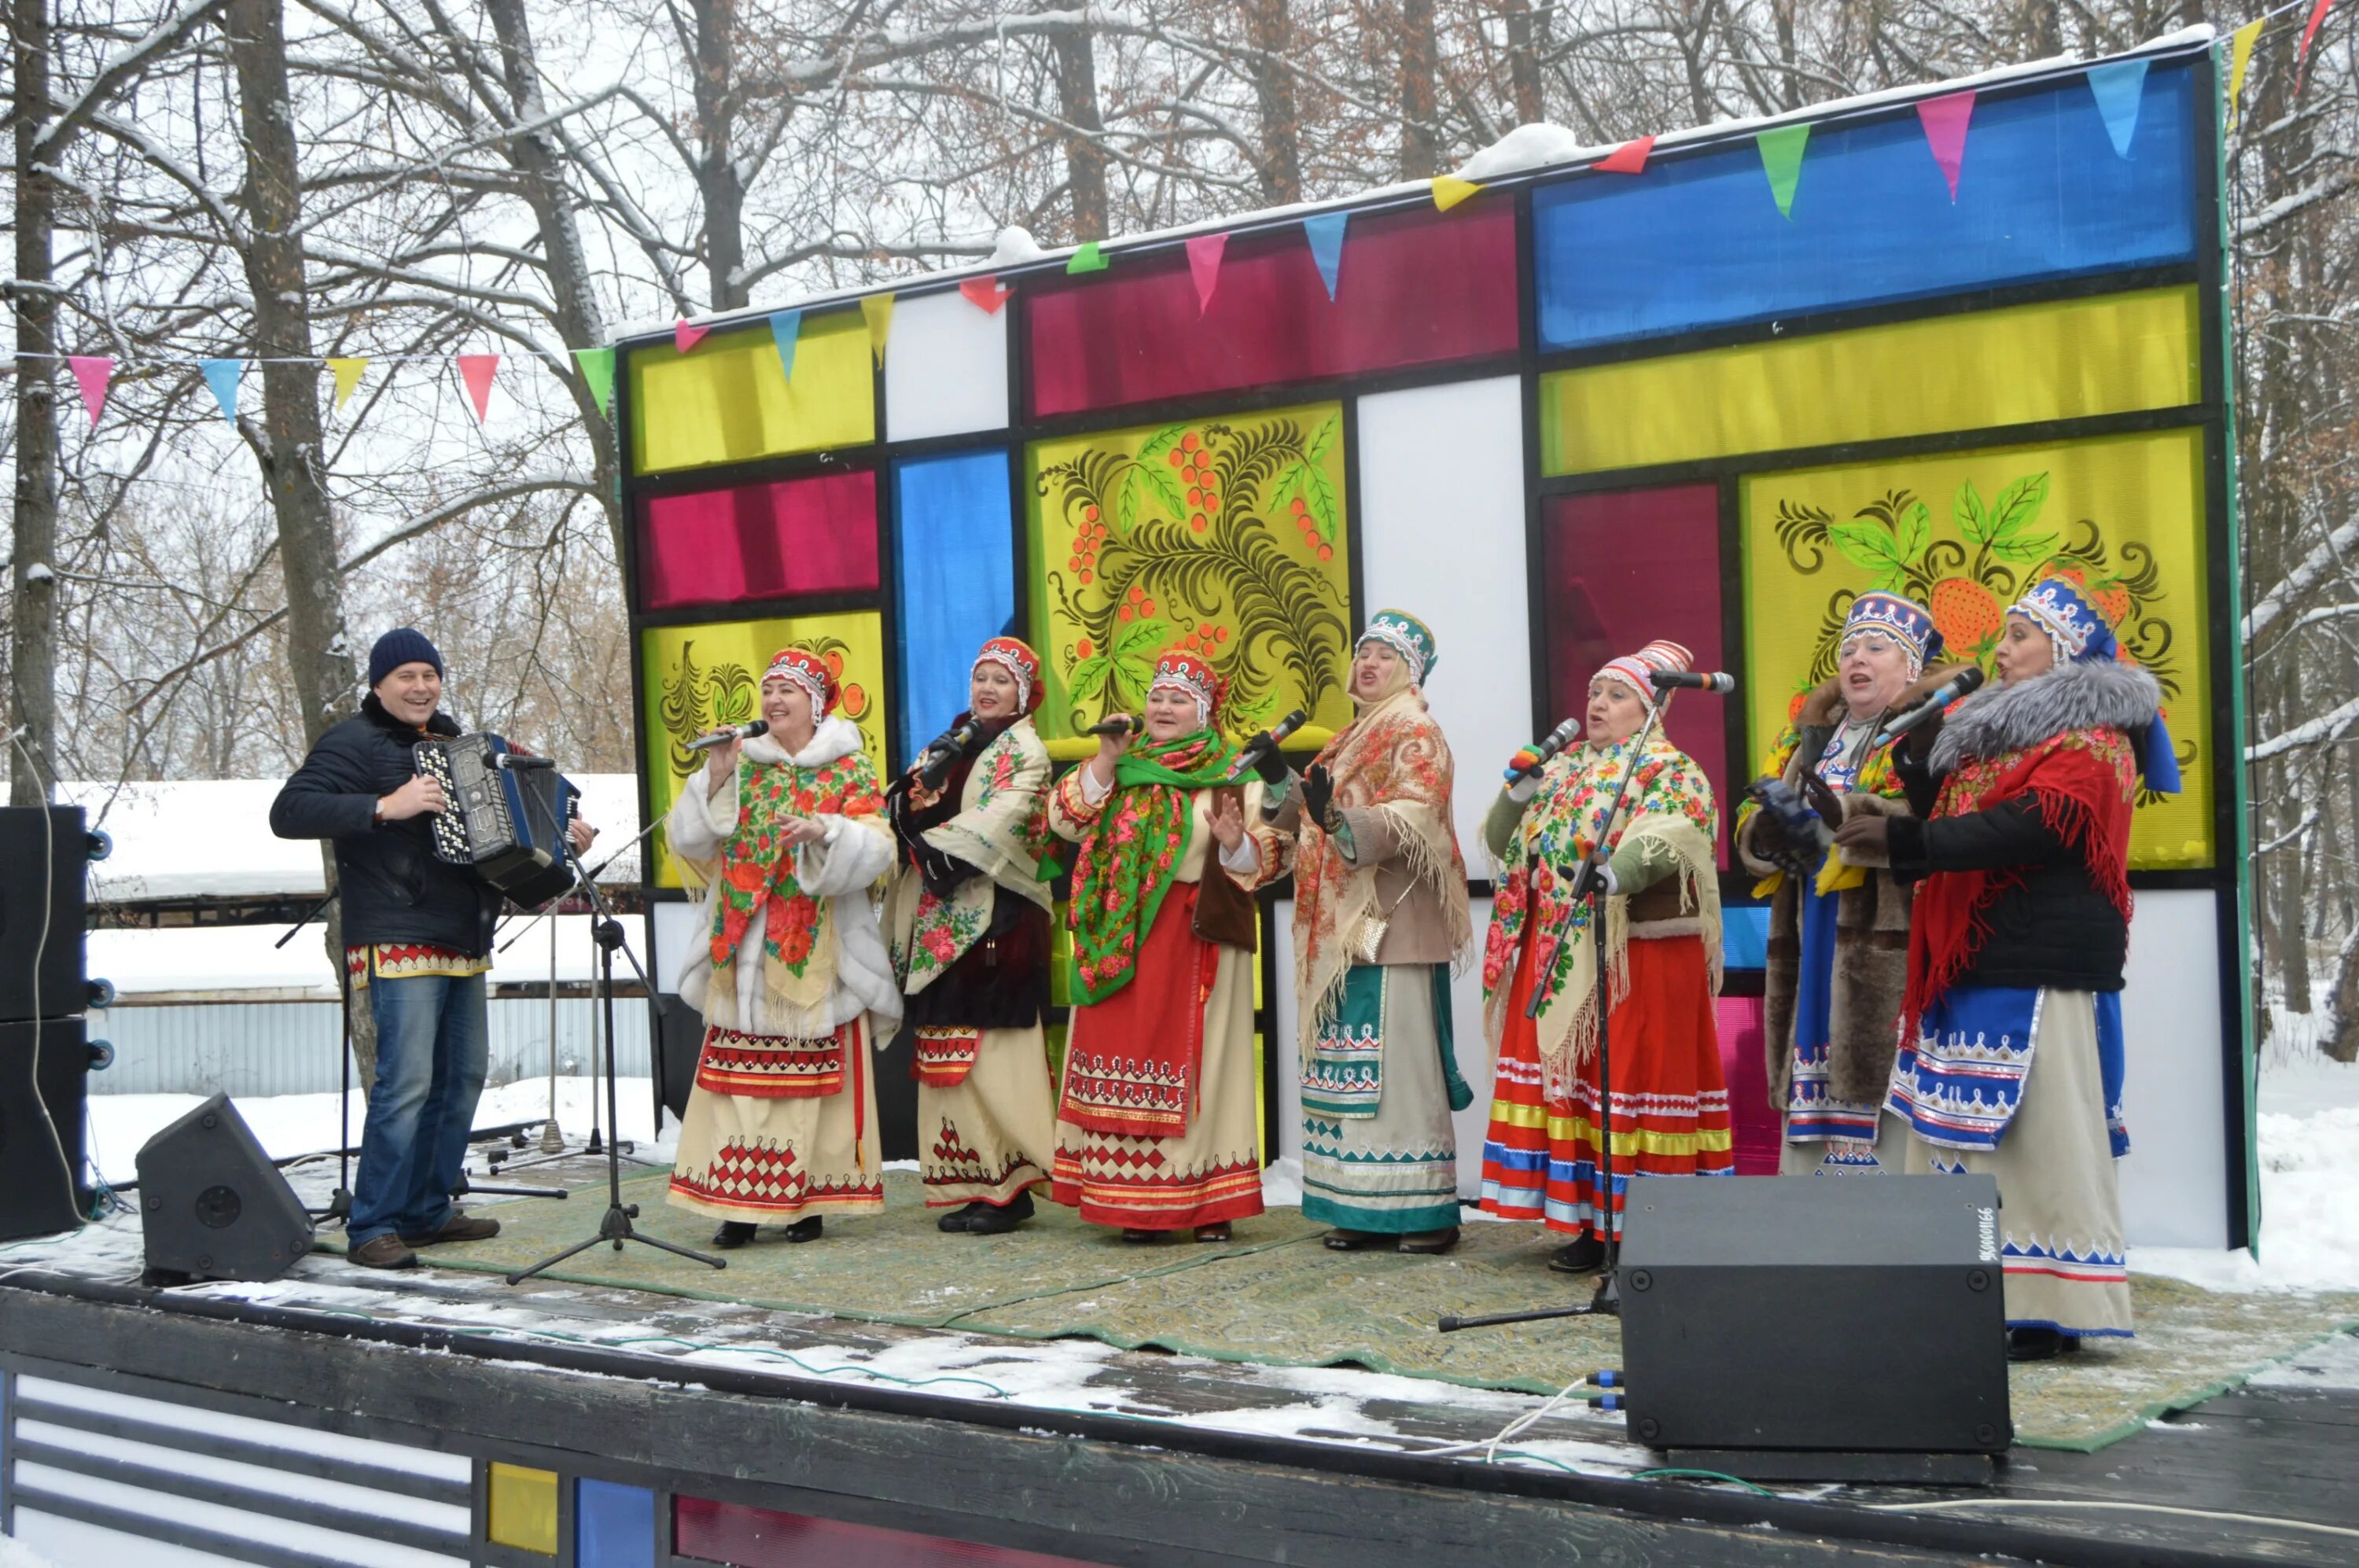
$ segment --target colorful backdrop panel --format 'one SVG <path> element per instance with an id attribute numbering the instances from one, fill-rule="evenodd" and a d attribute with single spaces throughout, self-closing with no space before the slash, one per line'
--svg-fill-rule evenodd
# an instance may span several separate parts
<path id="1" fill-rule="evenodd" d="M 1844 613 L 1858 592 L 1880 586 L 1929 604 L 1954 658 L 1987 661 L 2003 625 L 2005 607 L 2039 577 L 2060 572 L 2078 581 L 2114 623 L 2125 648 L 2158 675 L 2186 786 L 2180 796 L 2142 803 L 2135 820 L 2131 865 L 2140 869 L 2205 867 L 2212 864 L 2209 652 L 2201 433 L 2179 430 L 2052 445 L 2031 446 L 1750 476 L 1743 485 L 1749 716 L 1753 755 L 1760 756 L 1802 691 L 1830 673 Z"/>
<path id="2" fill-rule="evenodd" d="M 839 712 L 857 724 L 880 779 L 886 771 L 885 687 L 886 669 L 880 614 L 864 611 L 647 628 L 638 637 L 643 701 L 640 733 L 652 822 L 667 813 L 682 780 L 704 765 L 701 757 L 684 749 L 688 741 L 722 724 L 742 723 L 758 716 L 760 678 L 776 650 L 793 644 L 822 655 L 836 672 L 842 694 Z M 655 840 L 656 887 L 683 887 L 682 869 L 659 828 Z"/>
<path id="3" fill-rule="evenodd" d="M 786 374 L 770 325 L 711 333 L 683 355 L 671 346 L 636 347 L 628 352 L 632 472 L 645 474 L 870 443 L 875 438 L 874 381 L 867 330 L 858 310 L 805 317 L 797 341 L 791 378 Z"/>
<path id="4" fill-rule="evenodd" d="M 2211 158 L 2190 63 L 2156 63 L 2147 75 L 2128 157 L 2117 156 L 2086 78 L 2076 74 L 2027 90 L 1985 94 L 1973 103 L 1954 200 L 1914 108 L 1810 126 L 1788 218 L 1778 211 L 1759 148 L 1749 139 L 1693 155 L 1658 154 L 1639 178 L 1590 175 L 1538 189 L 1532 197 L 1540 334 L 1545 348 L 1571 348 L 2001 286 L 2193 259 L 2197 188 Z"/>
<path id="5" fill-rule="evenodd" d="M 1228 239 L 1209 304 L 1201 304 L 1188 257 L 1179 251 L 1131 258 L 1115 254 L 1108 271 L 1036 287 L 1027 297 L 1031 412 L 1040 417 L 1511 352 L 1517 346 L 1516 225 L 1512 202 L 1477 201 L 1445 213 L 1429 211 L 1353 216 L 1347 229 L 1332 300 L 1298 225 Z"/>
<path id="6" fill-rule="evenodd" d="M 1547 498 L 1542 511 L 1549 713 L 1560 718 L 1586 713 L 1588 683 L 1603 662 L 1662 637 L 1688 647 L 1699 671 L 1723 666 L 1723 602 L 1718 485 L 1703 485 Z M 1718 801 L 1723 827 L 1718 854 L 1726 864 L 1726 831 L 1734 811 L 1726 751 L 1724 702 L 1734 700 L 1691 691 L 1671 702 L 1664 733 L 1704 768 Z"/>
<path id="7" fill-rule="evenodd" d="M 2187 286 L 1938 318 L 1557 372 L 1542 377 L 1542 463 L 1550 474 L 1584 473 L 2193 405 L 2201 400 L 2201 326 L 2195 289 Z"/>
<path id="8" fill-rule="evenodd" d="M 902 755 L 914 757 L 924 743 L 943 731 L 966 706 L 969 677 L 980 644 L 1014 627 L 1015 596 L 1009 456 L 1002 450 L 900 463 L 894 469 L 897 579 L 897 634 L 900 678 Z"/>
<path id="9" fill-rule="evenodd" d="M 1049 692 L 1038 719 L 1053 756 L 1079 757 L 1096 745 L 1079 732 L 1113 712 L 1138 713 L 1158 653 L 1182 640 L 1206 651 L 1231 683 L 1223 727 L 1238 735 L 1266 725 L 1298 705 L 1311 714 L 1299 743 L 1312 745 L 1349 720 L 1348 640 L 1355 622 L 1351 601 L 1342 406 L 1327 404 L 1034 442 L 1028 450 L 1032 642 L 1049 669 Z"/>
<path id="10" fill-rule="evenodd" d="M 821 593 L 875 590 L 879 581 L 875 474 L 865 470 L 651 497 L 643 504 L 639 537 L 641 595 L 644 607 L 655 609 Z"/>
<path id="11" fill-rule="evenodd" d="M 1006 427 L 1008 419 L 1006 310 L 986 311 L 955 289 L 897 299 L 890 321 L 885 366 L 887 439 L 901 441 Z"/>

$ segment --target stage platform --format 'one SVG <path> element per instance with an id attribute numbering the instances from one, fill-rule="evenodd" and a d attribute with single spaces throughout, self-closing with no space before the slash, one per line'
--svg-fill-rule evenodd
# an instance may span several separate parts
<path id="1" fill-rule="evenodd" d="M 1744 1486 L 1655 1473 L 1661 1456 L 1626 1438 L 1621 1416 L 1546 1398 L 1582 1372 L 1619 1364 L 1611 1323 L 1588 1320 L 1439 1336 L 1440 1313 L 1549 1303 L 1582 1288 L 1542 1269 L 1546 1242 L 1525 1227 L 1471 1224 L 1460 1252 L 1442 1260 L 1326 1253 L 1294 1210 L 1240 1224 L 1232 1246 L 1128 1247 L 1054 1211 L 1008 1238 L 940 1236 L 898 1176 L 886 1216 L 836 1223 L 820 1246 L 756 1245 L 717 1273 L 644 1249 L 584 1253 L 562 1277 L 507 1287 L 499 1272 L 595 1231 L 603 1187 L 563 1202 L 499 1202 L 507 1236 L 408 1274 L 369 1274 L 323 1253 L 274 1283 L 143 1290 L 136 1217 L 0 1251 L 0 1511 L 9 1530 L 60 1563 L 745 1563 L 976 1562 L 945 1542 L 993 1548 L 1000 1563 L 1933 1563 L 1972 1556 L 2056 1563 L 2348 1563 L 2359 1557 L 2359 1342 L 2334 1332 L 2359 1312 L 2351 1298 L 2222 1296 L 2141 1278 L 2141 1340 L 2015 1374 L 2018 1444 L 1987 1489 Z M 710 1224 L 664 1209 L 646 1177 L 632 1191 L 653 1234 L 693 1243 Z M 576 1158 L 535 1173 L 582 1189 L 593 1169 Z M 1490 1458 L 1484 1448 L 1511 1421 L 1538 1416 Z"/>

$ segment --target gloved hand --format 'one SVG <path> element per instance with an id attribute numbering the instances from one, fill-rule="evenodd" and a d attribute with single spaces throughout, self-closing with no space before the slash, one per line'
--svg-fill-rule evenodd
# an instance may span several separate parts
<path id="1" fill-rule="evenodd" d="M 1815 771 L 1805 770 L 1802 774 L 1803 793 L 1808 803 L 1831 828 L 1840 824 L 1843 819 L 1843 809 L 1834 791 Z"/>
<path id="2" fill-rule="evenodd" d="M 1289 776 L 1290 771 L 1276 742 L 1266 729 L 1256 733 L 1247 743 L 1247 750 L 1256 752 L 1253 769 L 1266 783 L 1276 785 Z"/>
<path id="3" fill-rule="evenodd" d="M 1332 806 L 1332 779 L 1325 765 L 1314 764 L 1305 777 L 1302 787 L 1304 811 L 1310 820 L 1327 833 L 1333 833 L 1340 822 Z"/>

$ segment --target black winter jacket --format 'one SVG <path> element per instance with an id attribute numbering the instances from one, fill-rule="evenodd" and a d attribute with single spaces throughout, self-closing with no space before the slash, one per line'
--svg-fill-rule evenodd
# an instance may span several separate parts
<path id="1" fill-rule="evenodd" d="M 2036 801 L 2023 797 L 1981 811 L 1933 819 L 1931 812 L 1942 780 L 1963 757 L 2000 756 L 2074 728 L 2114 728 L 2134 735 L 2157 715 L 2160 693 L 2151 674 L 2131 666 L 2095 662 L 2066 665 L 2032 681 L 1975 695 L 1947 720 L 1928 757 L 1898 752 L 1895 760 L 1917 817 L 1891 819 L 1888 840 L 1892 871 L 1905 882 L 1948 871 L 2022 869 L 2021 882 L 1999 895 L 1988 911 L 1989 936 L 1957 984 L 2115 992 L 2122 990 L 2129 929 L 2124 917 L 2091 877 L 2083 861 L 2043 819 Z"/>
<path id="2" fill-rule="evenodd" d="M 473 956 L 486 956 L 504 897 L 466 868 L 443 863 L 434 855 L 430 815 L 375 826 L 376 803 L 414 776 L 411 747 L 420 734 L 394 718 L 372 693 L 364 700 L 362 715 L 342 722 L 325 733 L 272 804 L 270 827 L 279 838 L 333 840 L 342 906 L 342 935 L 348 945 L 422 942 Z M 461 730 L 447 715 L 437 713 L 428 727 L 435 735 L 456 736 Z"/>

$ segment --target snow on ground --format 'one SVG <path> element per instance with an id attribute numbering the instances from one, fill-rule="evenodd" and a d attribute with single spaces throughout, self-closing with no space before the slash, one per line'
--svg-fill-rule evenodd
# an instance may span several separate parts
<path id="1" fill-rule="evenodd" d="M 0 1536 L 0 1568 L 60 1568 L 49 1559 L 34 1552 L 32 1549 L 9 1537 Z"/>

